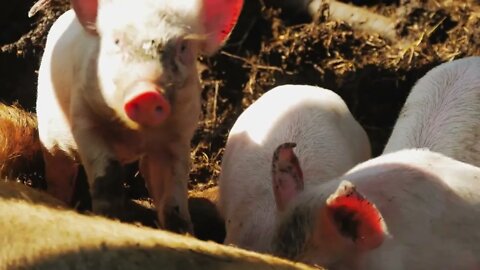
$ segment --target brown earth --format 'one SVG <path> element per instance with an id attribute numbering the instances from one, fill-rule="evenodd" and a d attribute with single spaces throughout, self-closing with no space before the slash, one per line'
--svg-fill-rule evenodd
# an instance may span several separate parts
<path id="1" fill-rule="evenodd" d="M 203 118 L 192 142 L 192 165 L 190 187 L 192 191 L 191 207 L 199 238 L 221 241 L 223 228 L 220 223 L 212 222 L 216 217 L 214 213 L 208 213 L 204 210 L 212 206 L 209 200 L 202 199 L 201 191 L 215 186 L 220 169 L 220 163 L 227 134 L 235 120 L 244 109 L 262 94 L 277 85 L 288 83 L 313 84 L 334 90 L 344 99 L 355 117 L 366 130 L 370 138 L 374 156 L 380 153 L 391 131 L 398 113 L 413 84 L 431 68 L 443 62 L 471 55 L 480 55 L 480 33 L 477 29 L 480 24 L 480 2 L 472 0 L 462 1 L 447 0 L 391 1 L 370 0 L 346 1 L 354 5 L 363 4 L 367 9 L 395 20 L 397 40 L 387 40 L 374 33 L 363 33 L 344 22 L 330 20 L 327 8 L 313 22 L 309 16 L 276 8 L 280 0 L 247 0 L 238 24 L 225 48 L 213 57 L 200 59 L 205 66 L 201 76 L 204 86 L 203 95 Z M 0 101 L 9 104 L 16 102 L 33 112 L 36 92 L 36 72 L 45 41 L 45 35 L 55 18 L 68 8 L 68 0 L 51 0 L 46 9 L 40 11 L 32 18 L 27 18 L 27 12 L 33 4 L 33 0 L 18 0 L 4 3 L 0 15 Z M 127 186 L 131 198 L 145 201 L 148 196 L 134 164 L 129 167 Z M 19 170 L 17 176 L 31 186 L 44 187 L 41 162 L 34 161 L 24 170 Z M 146 224 L 154 226 L 152 214 L 148 213 L 139 218 Z M 80 192 L 79 199 L 89 198 Z"/>

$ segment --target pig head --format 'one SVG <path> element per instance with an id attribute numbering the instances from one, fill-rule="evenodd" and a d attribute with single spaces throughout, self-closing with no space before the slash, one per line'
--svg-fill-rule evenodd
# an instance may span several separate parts
<path id="1" fill-rule="evenodd" d="M 480 261 L 478 257 L 480 253 L 478 225 L 480 222 L 478 205 L 480 201 L 479 168 L 426 149 L 407 149 L 383 155 L 358 164 L 342 176 L 303 191 L 303 179 L 300 165 L 293 151 L 294 144 L 287 143 L 278 147 L 274 154 L 272 170 L 273 189 L 277 204 L 279 222 L 276 227 L 272 243 L 273 254 L 311 264 L 318 264 L 330 269 L 479 269 Z"/>
<path id="2" fill-rule="evenodd" d="M 320 194 L 316 189 L 304 191 L 303 175 L 301 167 L 293 150 L 295 143 L 285 143 L 277 146 L 272 159 L 272 185 L 280 221 L 275 229 L 275 236 L 272 241 L 274 253 L 280 256 L 312 263 L 321 263 L 335 269 L 344 269 L 336 267 L 338 262 L 349 267 L 345 269 L 355 269 L 355 261 L 358 254 L 376 248 L 381 245 L 388 232 L 387 228 L 382 216 L 374 204 L 370 202 L 360 193 L 356 189 L 354 185 L 347 181 L 343 181 L 339 185 L 333 180 L 327 183 Z M 301 193 L 317 193 L 312 197 L 326 198 L 326 201 L 310 199 L 308 204 L 297 206 L 295 202 Z M 294 205 L 294 209 L 289 209 Z"/>
<path id="3" fill-rule="evenodd" d="M 156 206 L 161 227 L 188 232 L 192 230 L 187 204 L 187 184 L 189 168 L 190 144 L 200 113 L 200 96 L 201 88 L 196 67 L 198 54 L 211 55 L 222 45 L 234 26 L 242 6 L 242 0 L 179 0 L 175 1 L 149 0 L 134 1 L 122 0 L 71 0 L 73 9 L 63 14 L 51 28 L 39 72 L 37 108 L 40 139 L 44 148 L 48 189 L 52 194 L 66 202 L 70 202 L 79 163 L 84 166 L 89 182 L 94 212 L 111 216 L 120 216 L 124 200 L 122 164 L 140 159 L 140 170 L 146 180 L 147 187 Z"/>

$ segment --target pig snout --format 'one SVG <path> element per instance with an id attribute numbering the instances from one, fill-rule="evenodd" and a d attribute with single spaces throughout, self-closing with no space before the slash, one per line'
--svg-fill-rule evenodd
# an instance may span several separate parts
<path id="1" fill-rule="evenodd" d="M 125 99 L 124 108 L 125 112 L 129 119 L 143 126 L 149 126 L 151 127 L 156 126 L 164 122 L 169 117 L 171 106 L 165 96 L 161 93 L 160 89 L 157 85 L 148 83 L 138 83 L 129 96 Z"/>

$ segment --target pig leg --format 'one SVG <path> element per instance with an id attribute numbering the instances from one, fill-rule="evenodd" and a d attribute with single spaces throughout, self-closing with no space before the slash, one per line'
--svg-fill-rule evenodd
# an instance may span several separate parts
<path id="1" fill-rule="evenodd" d="M 188 233 L 193 234 L 193 229 L 188 208 L 188 192 L 187 183 L 189 168 L 189 159 L 190 153 L 189 144 L 179 148 L 177 144 L 174 150 L 167 148 L 154 152 L 150 152 L 141 159 L 140 164 L 140 169 L 146 181 L 147 187 L 156 207 L 160 226 L 165 229 L 182 233 Z"/>
<path id="2" fill-rule="evenodd" d="M 45 175 L 47 183 L 47 192 L 53 196 L 64 202 L 68 205 L 72 205 L 72 200 L 78 169 L 78 164 L 75 163 L 74 160 L 61 150 L 48 151 L 47 149 L 43 149 L 43 154 L 45 165 Z"/>
<path id="3" fill-rule="evenodd" d="M 83 118 L 77 117 L 74 122 L 75 124 L 72 129 L 75 140 L 78 146 L 78 151 L 84 167 L 90 187 L 90 191 L 92 199 L 92 206 L 93 212 L 111 217 L 121 218 L 125 203 L 125 198 L 123 186 L 124 175 L 122 166 L 105 140 L 97 131 L 101 129 L 87 117 Z"/>

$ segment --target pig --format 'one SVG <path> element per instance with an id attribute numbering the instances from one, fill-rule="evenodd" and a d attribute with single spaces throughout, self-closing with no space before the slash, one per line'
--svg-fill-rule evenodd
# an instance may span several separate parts
<path id="1" fill-rule="evenodd" d="M 356 166 L 343 175 L 309 189 L 302 190 L 302 181 L 310 181 L 306 178 L 302 180 L 302 163 L 299 163 L 293 150 L 295 143 L 286 143 L 278 147 L 272 167 L 273 182 L 277 184 L 275 195 L 277 202 L 278 225 L 275 229 L 272 245 L 273 254 L 296 261 L 321 265 L 328 269 L 393 269 L 480 269 L 480 207 L 480 168 L 426 149 L 406 149 L 386 154 L 362 163 Z"/>
<path id="2" fill-rule="evenodd" d="M 296 149 L 299 160 L 303 164 L 305 177 L 312 180 L 304 183 L 307 189 L 316 184 L 340 175 L 359 163 L 371 157 L 370 144 L 366 132 L 354 118 L 342 99 L 332 91 L 318 87 L 305 85 L 282 85 L 268 91 L 243 112 L 237 119 L 228 136 L 222 161 L 218 184 L 219 188 L 218 209 L 225 221 L 226 233 L 224 243 L 259 252 L 271 252 L 271 241 L 276 221 L 276 205 L 270 179 L 271 171 L 272 153 L 279 144 L 288 141 L 297 141 L 298 145 Z"/>
<path id="3" fill-rule="evenodd" d="M 199 120 L 201 87 L 198 76 L 196 59 L 198 55 L 211 55 L 217 51 L 231 32 L 241 11 L 243 0 L 179 0 L 175 1 L 159 0 L 71 0 L 72 9 L 61 15 L 50 29 L 39 70 L 37 103 L 38 129 L 44 155 L 46 176 L 49 193 L 70 204 L 79 164 L 85 168 L 92 198 L 92 208 L 94 212 L 111 217 L 121 216 L 124 201 L 123 176 L 123 164 L 139 160 L 139 166 L 157 210 L 160 227 L 181 232 L 192 233 L 192 227 L 187 205 L 187 184 L 189 168 L 190 142 Z"/>
<path id="4" fill-rule="evenodd" d="M 140 269 L 144 270 L 155 269 L 180 270 L 189 269 L 266 269 L 311 270 L 315 269 L 304 264 L 291 262 L 287 260 L 246 251 L 210 242 L 201 241 L 194 238 L 130 224 L 123 223 L 102 217 L 82 215 L 66 207 L 63 203 L 44 192 L 40 192 L 17 183 L 0 182 L 0 211 L 2 215 L 0 226 L 2 233 L 0 240 L 0 269 L 55 269 L 59 270 L 78 269 Z"/>
<path id="5" fill-rule="evenodd" d="M 0 102 L 0 177 L 11 177 L 13 178 L 21 173 L 34 168 L 41 169 L 42 165 L 41 160 L 41 147 L 38 137 L 37 122 L 34 114 L 27 111 L 18 105 L 7 105 Z"/>
<path id="6" fill-rule="evenodd" d="M 438 152 L 453 158 L 480 167 L 480 108 L 480 76 L 480 57 L 468 57 L 439 65 L 428 72 L 415 83 L 400 113 L 383 153 L 388 153 L 407 148 L 427 148 L 433 151 Z"/>

